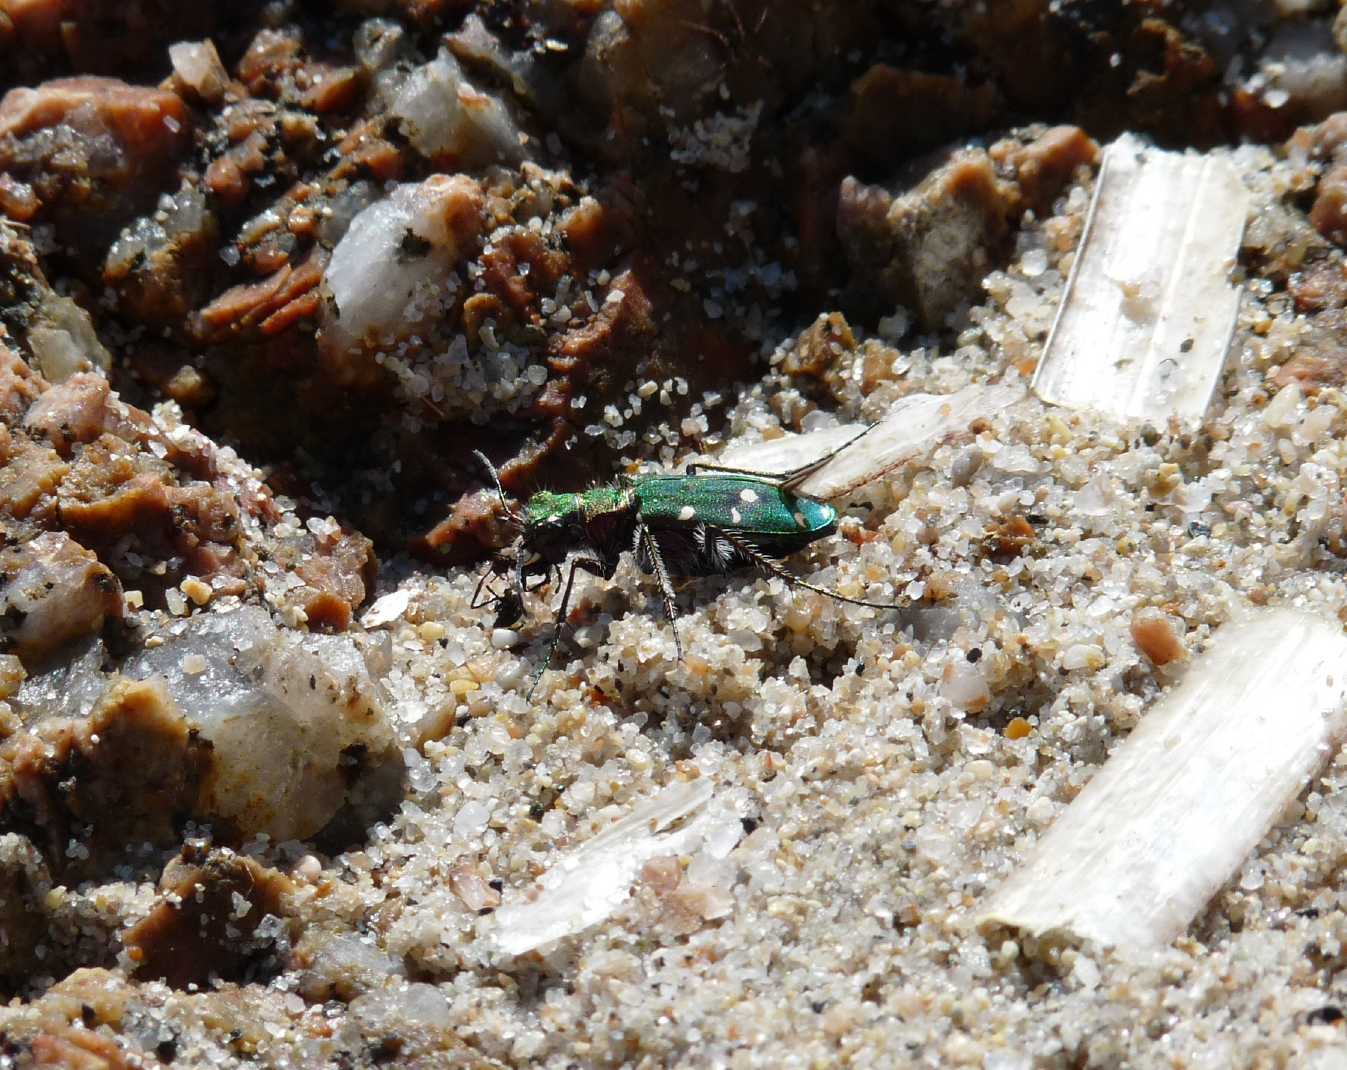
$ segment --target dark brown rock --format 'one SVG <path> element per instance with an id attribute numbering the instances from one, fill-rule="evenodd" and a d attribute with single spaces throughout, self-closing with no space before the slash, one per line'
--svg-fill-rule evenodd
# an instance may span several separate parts
<path id="1" fill-rule="evenodd" d="M 844 135 L 850 147 L 868 159 L 894 165 L 916 153 L 988 127 L 1004 104 L 994 85 L 971 83 L 969 79 L 894 67 L 884 63 L 874 65 L 852 83 Z"/>
<path id="2" fill-rule="evenodd" d="M 43 849 L 49 865 L 64 877 L 102 870 L 122 856 L 125 848 L 146 842 L 161 846 L 177 842 L 178 822 L 194 811 L 208 754 L 158 682 L 121 680 L 108 687 L 85 719 L 50 718 L 0 744 L 0 830 L 22 831 Z M 82 853 L 67 850 L 72 839 L 86 848 Z"/>
<path id="3" fill-rule="evenodd" d="M 39 962 L 35 953 L 44 938 L 48 918 L 44 900 L 52 885 L 49 871 L 33 844 L 24 835 L 0 834 L 0 985 L 10 989 L 25 982 Z"/>
<path id="4" fill-rule="evenodd" d="M 193 984 L 206 987 L 213 981 L 246 981 L 280 970 L 293 928 L 276 920 L 264 925 L 265 918 L 280 919 L 289 914 L 284 901 L 294 888 L 290 879 L 226 848 L 203 851 L 191 846 L 165 868 L 159 885 L 164 896 L 148 916 L 125 932 L 124 941 L 138 978 L 162 981 L 178 989 Z"/>
<path id="5" fill-rule="evenodd" d="M 1009 221 L 1017 202 L 1013 187 L 998 178 L 987 153 L 976 150 L 957 153 L 909 192 L 898 196 L 848 177 L 842 184 L 838 203 L 838 232 L 854 277 L 864 293 L 878 300 L 879 307 L 901 305 L 910 308 L 927 329 L 942 329 L 946 315 L 978 293 L 982 277 L 1003 252 L 1009 233 Z"/>

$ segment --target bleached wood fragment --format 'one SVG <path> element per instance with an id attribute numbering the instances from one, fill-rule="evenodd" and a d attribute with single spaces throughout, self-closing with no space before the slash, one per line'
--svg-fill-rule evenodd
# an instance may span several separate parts
<path id="1" fill-rule="evenodd" d="M 563 857 L 541 876 L 532 899 L 507 903 L 496 911 L 495 945 L 506 954 L 519 955 L 566 936 L 573 935 L 609 917 L 627 901 L 630 889 L 647 860 L 662 856 L 687 854 L 706 845 L 716 857 L 724 857 L 743 834 L 738 815 L 728 808 L 713 805 L 710 781 L 700 779 L 675 783 Z"/>
<path id="2" fill-rule="evenodd" d="M 1024 388 L 1017 382 L 973 385 L 948 395 L 912 394 L 896 401 L 885 416 L 866 433 L 864 424 L 854 424 L 732 448 L 716 459 L 717 464 L 768 473 L 780 473 L 807 466 L 835 450 L 840 450 L 792 489 L 820 501 L 842 496 L 929 452 L 952 435 L 967 432 L 973 420 L 990 417 L 1024 396 Z"/>
<path id="3" fill-rule="evenodd" d="M 405 589 L 398 589 L 382 596 L 373 603 L 360 618 L 360 622 L 365 629 L 373 629 L 384 626 L 402 617 L 410 606 L 411 592 Z"/>
<path id="4" fill-rule="evenodd" d="M 1341 743 L 1347 730 L 1347 639 L 1338 623 L 1291 609 L 1265 609 L 1243 622 L 1224 625 L 1178 686 L 1161 698 L 1035 846 L 1025 864 L 992 895 L 976 922 L 987 936 L 1006 927 L 1034 937 L 1085 939 L 1132 954 L 1163 948 L 1182 933 Z"/>
<path id="5" fill-rule="evenodd" d="M 1192 422 L 1202 418 L 1219 377 L 1236 321 L 1241 290 L 1230 281 L 1248 210 L 1249 196 L 1231 162 L 1218 156 L 1163 152 L 1125 134 L 1106 149 L 1087 223 L 1046 350 L 1035 375 L 1034 389 L 1045 401 L 1069 407 L 1097 409 L 1122 417 L 1165 422 L 1171 415 Z"/>

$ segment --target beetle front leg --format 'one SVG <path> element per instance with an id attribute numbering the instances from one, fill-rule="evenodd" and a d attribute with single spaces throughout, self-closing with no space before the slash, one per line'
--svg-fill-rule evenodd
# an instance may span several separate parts
<path id="1" fill-rule="evenodd" d="M 575 557 L 570 560 L 570 566 L 560 603 L 557 612 L 552 635 L 545 657 L 535 673 L 526 700 L 531 698 L 543 674 L 550 665 L 559 643 L 572 593 L 576 571 L 580 569 L 607 578 L 612 576 L 615 566 L 606 564 L 602 559 L 591 557 Z"/>
<path id="2" fill-rule="evenodd" d="M 486 605 L 494 601 L 499 601 L 500 597 L 492 587 L 487 586 L 488 577 L 494 577 L 497 573 L 493 562 L 488 562 L 484 567 L 480 575 L 473 594 L 470 608 L 475 609 Z M 485 586 L 491 597 L 478 601 Z"/>

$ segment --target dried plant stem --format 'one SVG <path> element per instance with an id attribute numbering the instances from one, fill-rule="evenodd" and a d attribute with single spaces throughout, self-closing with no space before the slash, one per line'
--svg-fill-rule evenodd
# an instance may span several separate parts
<path id="1" fill-rule="evenodd" d="M 1084 939 L 1125 951 L 1159 949 L 1180 936 L 1217 890 L 1233 874 L 1347 734 L 1347 638 L 1336 623 L 1296 611 L 1269 608 L 1241 623 L 1225 625 L 1182 682 L 1157 703 L 1036 845 L 1026 863 L 990 898 L 977 921 L 985 935 L 1007 927 L 1036 938 Z"/>

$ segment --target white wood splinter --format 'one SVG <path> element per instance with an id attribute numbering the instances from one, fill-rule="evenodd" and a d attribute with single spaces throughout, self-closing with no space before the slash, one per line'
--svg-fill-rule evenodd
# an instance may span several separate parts
<path id="1" fill-rule="evenodd" d="M 1190 422 L 1201 421 L 1220 375 L 1235 326 L 1241 290 L 1230 281 L 1248 212 L 1249 195 L 1232 163 L 1217 156 L 1164 152 L 1126 134 L 1106 149 L 1090 212 L 1063 300 L 1032 385 L 1043 401 L 1164 424 L 1171 416 Z"/>
<path id="2" fill-rule="evenodd" d="M 1347 639 L 1336 622 L 1294 610 L 1266 609 L 1240 623 L 1225 624 L 1179 684 L 1162 697 L 1033 848 L 1027 861 L 988 899 L 976 923 L 987 937 L 1008 929 L 1030 936 L 1092 941 L 1127 954 L 1160 950 L 1179 937 L 1340 745 L 1347 731 Z"/>
<path id="3" fill-rule="evenodd" d="M 629 813 L 587 841 L 565 853 L 542 876 L 527 896 L 507 903 L 496 911 L 495 947 L 509 956 L 520 955 L 580 932 L 608 918 L 628 901 L 629 892 L 643 865 L 653 857 L 691 853 L 728 820 L 732 827 L 730 847 L 738 840 L 739 824 L 736 814 L 719 813 L 712 807 L 713 791 L 707 779 L 678 782 L 634 806 Z"/>
<path id="4" fill-rule="evenodd" d="M 797 435 L 786 435 L 773 440 L 729 447 L 714 461 L 719 465 L 765 472 L 787 472 L 818 463 L 819 467 L 791 487 L 797 493 L 824 501 L 844 496 L 908 463 L 924 457 L 951 436 L 968 433 L 969 426 L 975 419 L 992 417 L 1025 396 L 1025 388 L 1017 381 L 973 385 L 947 395 L 913 394 L 897 400 L 882 419 L 867 430 L 865 424 L 853 424 Z"/>

